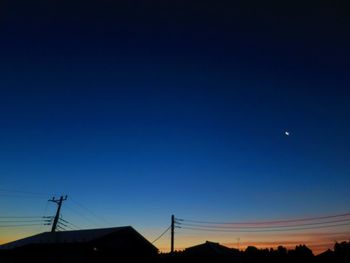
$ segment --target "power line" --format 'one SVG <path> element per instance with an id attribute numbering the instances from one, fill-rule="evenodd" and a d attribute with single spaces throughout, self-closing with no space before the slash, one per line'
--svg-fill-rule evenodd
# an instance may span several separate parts
<path id="1" fill-rule="evenodd" d="M 27 191 L 19 190 L 15 190 L 0 188 L 0 196 L 18 197 L 20 198 L 25 196 L 30 197 L 37 197 L 37 198 L 50 196 L 50 194 L 42 193 Z M 80 210 L 87 212 L 89 214 L 95 219 L 93 224 L 97 226 L 97 225 L 101 226 L 103 225 L 99 222 L 101 221 L 105 222 L 108 225 L 113 225 L 113 223 L 112 223 L 101 216 L 96 214 L 87 207 L 74 199 L 70 201 L 76 206 L 80 208 Z M 79 215 L 85 218 L 87 218 L 81 214 Z M 89 219 L 87 219 L 91 222 L 93 221 Z M 98 222 L 98 224 L 95 223 Z"/>
<path id="2" fill-rule="evenodd" d="M 66 220 L 61 217 L 60 220 L 61 220 L 66 223 L 72 226 L 73 227 L 78 228 L 76 229 L 81 229 L 81 228 L 74 224 Z"/>
<path id="3" fill-rule="evenodd" d="M 105 223 L 109 225 L 113 225 L 113 224 L 104 218 L 102 216 L 98 215 L 91 210 L 81 203 L 77 201 L 75 199 L 71 201 L 77 206 L 84 210 L 94 217 L 95 217 L 95 219 L 104 221 Z"/>
<path id="4" fill-rule="evenodd" d="M 296 228 L 270 229 L 251 230 L 247 229 L 248 230 L 240 229 L 218 229 L 199 227 L 187 227 L 185 226 L 180 228 L 183 229 L 193 230 L 200 231 L 221 232 L 248 232 L 252 233 L 265 232 L 286 232 L 295 231 L 306 230 L 315 229 L 328 228 L 342 226 L 346 226 L 350 225 L 350 223 L 346 223 L 342 224 L 337 224 L 321 226 L 305 227 Z"/>
<path id="5" fill-rule="evenodd" d="M 182 226 L 197 227 L 209 228 L 218 229 L 242 229 L 240 230 L 247 229 L 270 229 L 289 228 L 300 227 L 305 226 L 322 225 L 336 223 L 345 222 L 349 222 L 350 218 L 346 219 L 336 220 L 321 222 L 308 223 L 292 225 L 287 225 L 267 226 L 236 226 L 208 225 L 195 224 L 181 223 L 177 223 Z"/>
<path id="6" fill-rule="evenodd" d="M 65 208 L 66 208 L 82 218 L 83 218 L 90 223 L 98 227 L 99 226 L 101 226 L 100 222 L 98 225 L 94 220 L 92 220 L 88 217 L 79 211 L 78 211 L 74 209 L 68 205 L 66 205 Z"/>
<path id="7" fill-rule="evenodd" d="M 72 227 L 68 225 L 66 225 L 64 226 L 70 230 L 77 230 Z"/>
<path id="8" fill-rule="evenodd" d="M 68 227 L 68 226 L 60 221 L 58 221 L 58 226 L 61 226 Z"/>
<path id="9" fill-rule="evenodd" d="M 38 226 L 42 224 L 21 224 L 19 225 L 0 225 L 0 228 L 16 227 L 21 227 L 34 226 Z"/>
<path id="10" fill-rule="evenodd" d="M 47 202 L 46 200 L 45 205 L 43 213 L 43 218 L 50 218 L 53 219 L 51 217 L 47 217 L 46 215 L 47 209 L 49 202 L 48 200 Z M 41 230 L 44 224 L 41 224 L 39 228 L 38 226 L 37 232 L 41 232 Z"/>
<path id="11" fill-rule="evenodd" d="M 37 219 L 39 220 L 0 220 L 0 224 L 3 223 L 19 223 L 34 222 L 47 222 L 47 220 L 41 219 L 43 220 Z"/>
<path id="12" fill-rule="evenodd" d="M 58 226 L 69 228 L 71 230 L 77 230 L 72 227 L 73 224 L 67 221 L 62 219 L 61 217 L 58 223 Z M 75 227 L 79 229 L 81 228 L 77 227 Z M 63 220 L 65 223 L 62 223 Z"/>
<path id="13" fill-rule="evenodd" d="M 151 242 L 152 244 L 159 240 L 162 236 L 166 234 L 168 230 L 169 231 L 171 227 L 170 225 L 167 229 L 154 240 Z"/>
<path id="14" fill-rule="evenodd" d="M 59 225 L 57 225 L 58 230 L 61 231 L 65 231 L 67 230 L 63 227 Z"/>
<path id="15" fill-rule="evenodd" d="M 0 216 L 0 220 L 2 218 L 43 218 L 43 216 Z"/>
<path id="16" fill-rule="evenodd" d="M 342 214 L 331 215 L 316 217 L 301 218 L 293 219 L 281 220 L 269 221 L 265 221 L 245 222 L 223 222 L 207 221 L 203 221 L 188 219 L 183 219 L 177 218 L 178 221 L 183 221 L 196 223 L 200 224 L 204 224 L 225 225 L 263 225 L 274 224 L 289 223 L 313 221 L 318 220 L 334 218 L 350 216 L 350 213 L 344 213 Z"/>

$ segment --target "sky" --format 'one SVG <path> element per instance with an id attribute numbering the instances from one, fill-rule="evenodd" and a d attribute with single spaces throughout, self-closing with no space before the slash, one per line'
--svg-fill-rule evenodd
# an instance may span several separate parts
<path id="1" fill-rule="evenodd" d="M 323 216 L 349 212 L 350 157 L 349 52 L 350 39 L 347 29 L 350 25 L 348 10 L 340 2 L 309 4 L 236 1 L 235 5 L 217 1 L 148 1 L 50 1 L 3 1 L 0 13 L 0 207 L 2 216 L 53 215 L 56 209 L 55 204 L 46 201 L 52 196 L 69 195 L 62 208 L 63 217 L 81 228 L 132 225 L 151 241 L 170 225 L 170 217 L 219 222 L 251 222 Z M 208 240 L 221 242 L 236 247 L 238 238 L 242 245 L 271 246 L 276 243 L 289 244 L 308 241 L 314 249 L 322 241 L 322 249 L 333 246 L 334 240 L 349 239 L 349 225 L 332 229 L 263 234 L 245 233 L 210 233 L 177 229 L 176 245 L 179 249 Z M 46 230 L 48 226 L 0 228 L 0 243 Z M 169 237 L 165 236 L 155 244 L 164 251 L 169 249 Z"/>

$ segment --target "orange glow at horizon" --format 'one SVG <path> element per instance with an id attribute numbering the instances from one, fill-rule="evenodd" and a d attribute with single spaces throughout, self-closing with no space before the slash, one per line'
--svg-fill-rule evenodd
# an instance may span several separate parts
<path id="1" fill-rule="evenodd" d="M 37 229 L 25 229 L 27 230 L 22 229 L 18 230 L 19 229 L 1 229 L 0 234 L 0 245 L 7 243 L 30 236 L 38 234 L 38 233 L 42 231 L 37 231 Z"/>
<path id="2" fill-rule="evenodd" d="M 289 233 L 288 235 L 280 234 L 269 235 L 261 234 L 247 234 L 234 237 L 234 236 L 225 233 L 221 235 L 198 233 L 197 236 L 195 232 L 193 235 L 188 234 L 184 235 L 184 234 L 175 235 L 175 249 L 180 251 L 186 248 L 203 243 L 207 241 L 217 242 L 224 246 L 244 250 L 249 246 L 254 246 L 260 249 L 269 248 L 273 248 L 275 249 L 279 246 L 283 246 L 289 249 L 293 249 L 298 245 L 306 245 L 313 251 L 314 255 L 320 254 L 328 249 L 333 249 L 335 242 L 350 241 L 350 231 L 329 232 L 325 232 L 313 233 Z M 169 252 L 170 248 L 170 238 L 167 237 L 155 244 L 161 252 Z"/>

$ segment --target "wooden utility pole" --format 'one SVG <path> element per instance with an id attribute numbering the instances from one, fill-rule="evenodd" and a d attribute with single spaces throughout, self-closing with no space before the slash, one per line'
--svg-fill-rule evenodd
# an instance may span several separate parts
<path id="1" fill-rule="evenodd" d="M 63 201 L 67 200 L 67 194 L 65 197 L 61 196 L 60 199 L 55 199 L 55 197 L 51 198 L 53 199 L 47 200 L 55 203 L 58 205 L 58 206 L 55 217 L 53 221 L 51 232 L 55 232 L 56 230 L 57 224 L 59 219 L 60 213 L 61 208 Z"/>
<path id="2" fill-rule="evenodd" d="M 174 253 L 174 237 L 175 221 L 175 217 L 173 214 L 171 217 L 171 253 Z"/>

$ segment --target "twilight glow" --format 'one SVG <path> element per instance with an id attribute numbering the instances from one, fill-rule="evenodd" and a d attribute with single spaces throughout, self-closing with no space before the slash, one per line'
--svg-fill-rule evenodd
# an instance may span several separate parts
<path id="1" fill-rule="evenodd" d="M 350 158 L 349 51 L 348 17 L 332 8 L 304 8 L 260 7 L 256 10 L 244 4 L 223 6 L 205 1 L 199 6 L 189 1 L 158 4 L 125 4 L 102 0 L 95 4 L 58 4 L 29 2 L 18 7 L 7 4 L 0 23 L 0 208 L 0 244 L 50 229 L 43 217 L 55 214 L 56 205 L 46 201 L 54 196 L 69 195 L 62 208 L 62 217 L 71 223 L 72 229 L 131 225 L 152 242 L 170 225 L 170 216 L 201 221 L 228 222 L 256 222 L 314 217 L 349 213 Z M 334 241 L 349 240 L 349 226 L 334 221 L 334 227 L 320 228 L 317 220 L 315 228 L 286 232 L 252 232 L 198 231 L 182 228 L 176 229 L 176 249 L 182 249 L 208 240 L 243 249 L 250 244 L 259 247 L 294 246 L 303 242 L 317 253 L 334 246 Z M 169 233 L 154 243 L 163 251 L 169 251 Z M 12 217 L 12 222 L 6 222 L 6 217 Z"/>

